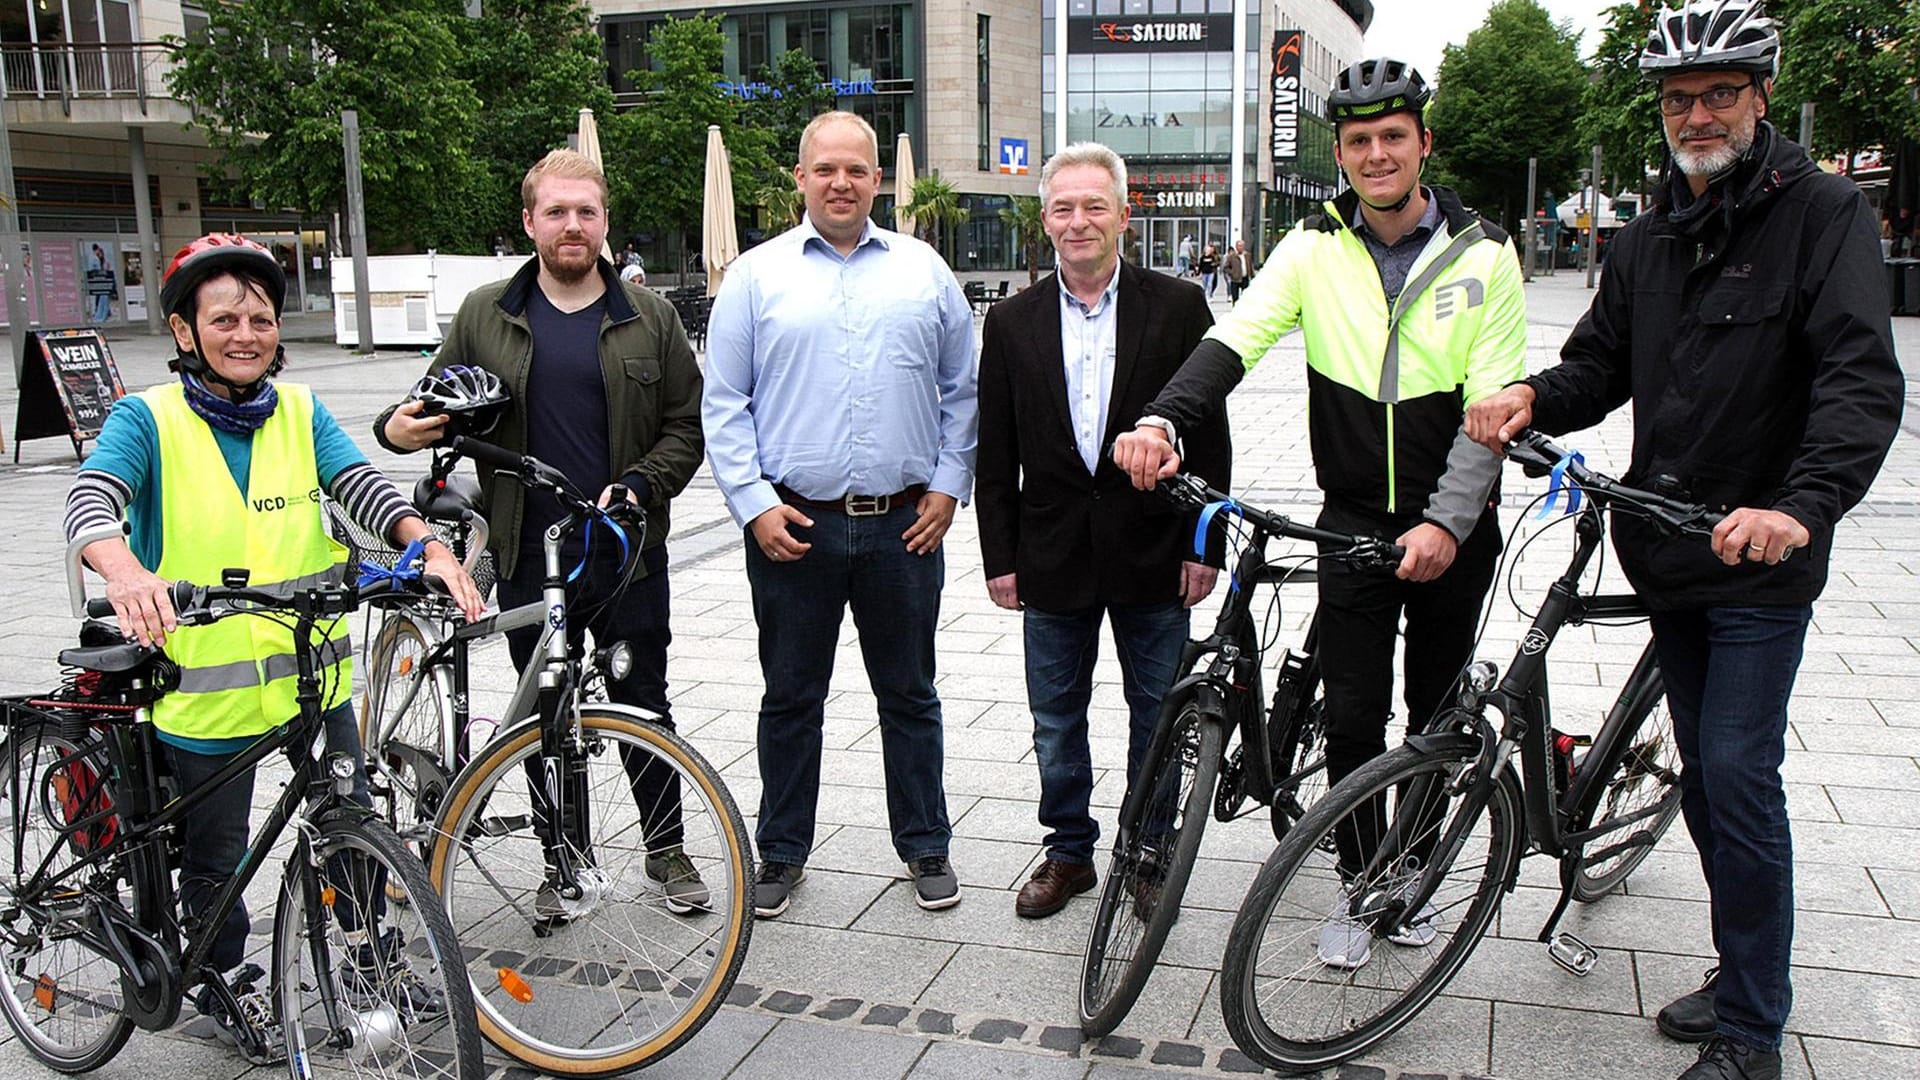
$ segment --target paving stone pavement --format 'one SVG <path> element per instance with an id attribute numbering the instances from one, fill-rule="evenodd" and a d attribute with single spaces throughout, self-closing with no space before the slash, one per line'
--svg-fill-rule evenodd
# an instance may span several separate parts
<path id="1" fill-rule="evenodd" d="M 963 510 L 949 536 L 938 667 L 947 728 L 949 806 L 964 903 L 943 914 L 919 911 L 887 837 L 877 725 L 850 623 L 843 629 L 828 716 L 819 834 L 808 877 L 784 918 L 759 924 L 735 997 L 700 1034 L 648 1076 L 1030 1077 L 1092 1080 L 1247 1072 L 1219 1016 L 1219 956 L 1232 915 L 1272 841 L 1261 818 L 1210 826 L 1183 916 L 1139 1005 L 1109 1040 L 1083 1045 L 1074 1026 L 1074 989 L 1092 898 L 1040 923 L 1015 918 L 1012 895 L 1039 859 L 1036 774 L 1023 692 L 1019 619 L 986 600 L 973 516 Z M 1920 649 L 1920 441 L 1900 439 L 1876 488 L 1838 532 L 1833 580 L 1817 608 L 1793 705 L 1787 777 L 1797 857 L 1795 990 L 1785 1075 L 1797 1080 L 1920 1075 L 1920 812 L 1911 793 L 1919 783 Z M 1570 913 L 1564 926 L 1600 947 L 1601 964 L 1586 980 L 1563 974 L 1533 939 L 1553 900 L 1554 868 L 1530 861 L 1492 933 L 1441 999 L 1369 1059 L 1328 1074 L 1345 1080 L 1441 1077 L 1672 1077 L 1691 1053 L 1658 1037 L 1649 1018 L 1666 1001 L 1695 987 L 1711 953 L 1704 891 L 1685 829 L 1675 828 L 1620 895 Z M 750 820 L 760 791 L 752 737 L 761 684 L 739 534 L 704 468 L 675 506 L 672 693 L 678 727 L 718 767 Z M 64 440 L 35 440 L 0 462 L 0 693 L 43 688 L 59 674 L 51 654 L 74 633 L 58 565 L 60 509 L 75 463 Z M 1230 400 L 1243 498 L 1306 517 L 1317 507 L 1304 426 L 1304 380 L 1298 336 L 1282 342 Z M 397 478 L 412 479 L 425 463 L 380 452 L 368 424 L 427 364 L 411 351 L 356 359 L 327 343 L 325 318 L 290 319 L 291 378 L 312 384 L 354 437 Z M 1554 648 L 1556 726 L 1590 732 L 1644 642 L 1644 628 L 1568 628 Z M 1504 663 L 1526 621 L 1517 608 L 1535 603 L 1563 561 L 1565 544 L 1551 536 L 1520 553 L 1494 602 L 1479 654 Z M 189 1022 L 160 1039 L 139 1036 L 101 1076 L 145 1076 L 161 1066 L 222 1078 L 248 1071 Z M 1122 794 L 1125 714 L 1116 664 L 1107 656 L 1097 669 L 1094 717 L 1097 812 L 1109 829 Z M 1529 368 L 1548 366 L 1590 295 L 1573 275 L 1530 285 Z M 1599 469 L 1617 472 L 1627 463 L 1631 425 L 1625 412 L 1566 440 Z M 112 347 L 130 388 L 162 381 L 166 342 L 117 332 Z M 477 713 L 503 705 L 513 674 L 500 646 L 476 652 Z M 1512 526 L 1545 485 L 1508 471 L 1503 519 Z M 1902 361 L 1920 367 L 1920 319 L 1895 319 Z M 51 1075 L 15 1049 L 0 1048 L 0 1078 Z M 1275 623 L 1283 640 L 1300 632 L 1310 608 L 1299 599 Z M 16 394 L 0 388 L 0 424 L 10 434 Z M 253 910 L 271 910 L 265 886 Z"/>

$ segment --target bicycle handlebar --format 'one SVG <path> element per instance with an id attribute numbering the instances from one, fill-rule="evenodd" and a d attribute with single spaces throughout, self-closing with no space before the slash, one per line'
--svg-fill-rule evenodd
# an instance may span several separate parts
<path id="1" fill-rule="evenodd" d="M 1507 445 L 1507 457 L 1520 464 L 1529 475 L 1545 475 L 1557 469 L 1576 486 L 1596 501 L 1623 512 L 1634 513 L 1675 532 L 1709 536 L 1724 516 L 1704 506 L 1657 492 L 1629 486 L 1589 468 L 1545 435 L 1530 428 L 1519 432 Z"/>
<path id="2" fill-rule="evenodd" d="M 587 517 L 600 511 L 625 524 L 644 526 L 644 510 L 625 499 L 623 488 L 616 484 L 615 496 L 604 510 L 576 488 L 564 474 L 536 458 L 467 436 L 454 436 L 447 445 L 448 450 L 517 476 L 523 484 L 548 490 L 575 511 Z"/>
<path id="3" fill-rule="evenodd" d="M 1397 567 L 1405 556 L 1404 548 L 1377 537 L 1353 535 L 1297 524 L 1285 515 L 1248 505 L 1210 487 L 1199 476 L 1182 472 L 1161 480 L 1156 489 L 1162 491 L 1169 500 L 1189 509 L 1201 509 L 1210 504 L 1223 503 L 1231 505 L 1237 514 L 1263 533 L 1345 549 L 1328 556 L 1362 566 L 1375 567 Z"/>

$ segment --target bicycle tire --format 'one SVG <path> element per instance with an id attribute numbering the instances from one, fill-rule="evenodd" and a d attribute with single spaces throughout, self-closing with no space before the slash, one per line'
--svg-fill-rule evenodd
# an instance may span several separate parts
<path id="1" fill-rule="evenodd" d="M 375 810 L 405 840 L 427 832 L 445 795 L 443 778 L 422 776 L 411 763 L 419 754 L 443 765 L 452 760 L 451 748 L 443 745 L 445 702 L 433 680 L 421 685 L 405 714 L 381 737 L 387 714 L 413 677 L 413 673 L 428 651 L 427 638 L 409 613 L 389 612 L 366 648 L 366 689 L 359 713 L 362 743 L 366 751 Z M 429 843 L 420 843 L 418 853 L 424 859 Z"/>
<path id="2" fill-rule="evenodd" d="M 1325 794 L 1328 785 L 1325 750 L 1325 703 L 1321 684 L 1315 679 L 1312 697 L 1296 709 L 1274 750 L 1277 783 L 1269 808 L 1270 826 L 1276 842 L 1282 841 L 1296 822 Z"/>
<path id="3" fill-rule="evenodd" d="M 1594 903 L 1614 891 L 1640 866 L 1682 810 L 1679 788 L 1680 758 L 1664 693 L 1644 692 L 1631 703 L 1627 722 L 1609 746 L 1593 748 L 1576 771 L 1569 831 L 1577 832 L 1660 805 L 1659 811 L 1638 824 L 1597 837 L 1591 842 L 1614 854 L 1592 865 L 1584 854 L 1573 880 L 1572 897 L 1583 903 Z M 1585 762 L 1596 762 L 1598 772 L 1588 772 Z M 1617 847 L 1631 840 L 1632 846 Z"/>
<path id="4" fill-rule="evenodd" d="M 337 1070 L 359 1075 L 480 1080 L 487 1073 L 461 950 L 446 912 L 435 900 L 425 868 L 387 825 L 355 807 L 333 811 L 316 822 L 311 839 L 297 848 L 284 873 L 276 907 L 272 941 L 274 990 L 290 1076 L 298 1080 Z M 324 926 L 309 925 L 309 910 L 326 912 Z M 383 903 L 398 888 L 408 894 L 405 904 Z M 326 998 L 331 996 L 335 1009 L 330 1020 Z"/>
<path id="5" fill-rule="evenodd" d="M 1083 956 L 1079 998 L 1081 1028 L 1088 1036 L 1103 1036 L 1114 1030 L 1134 1005 L 1154 967 L 1177 915 L 1210 811 L 1225 737 L 1225 719 L 1206 716 L 1191 695 L 1168 705 L 1174 719 L 1157 733 L 1134 789 L 1128 793 L 1117 829 L 1114 851 Z M 1148 819 L 1155 791 L 1162 792 L 1160 806 L 1174 806 L 1179 817 L 1162 833 Z"/>
<path id="6" fill-rule="evenodd" d="M 753 927 L 751 850 L 736 804 L 715 770 L 680 736 L 621 706 L 583 705 L 578 713 L 582 738 L 589 743 L 586 784 L 593 833 L 585 859 L 605 880 L 599 898 L 564 902 L 540 897 L 547 873 L 522 766 L 541 752 L 541 729 L 536 719 L 502 734 L 457 777 L 440 819 L 429 869 L 471 957 L 468 966 L 483 1035 L 502 1051 L 543 1072 L 566 1077 L 601 1077 L 641 1067 L 668 1055 L 699 1031 L 725 1000 L 745 959 Z M 692 862 L 707 901 L 671 911 L 665 887 L 646 871 L 646 813 L 637 807 L 623 754 L 607 754 L 608 742 L 664 764 L 680 780 L 680 851 Z M 564 921 L 539 918 L 543 905 L 566 904 Z"/>
<path id="7" fill-rule="evenodd" d="M 1375 759 L 1338 784 L 1307 813 L 1263 865 L 1239 910 L 1224 953 L 1221 993 L 1226 1025 L 1237 1047 L 1263 1065 L 1288 1073 L 1313 1072 L 1354 1058 L 1410 1022 L 1451 980 L 1484 935 L 1510 883 L 1525 843 L 1525 825 L 1518 783 L 1510 769 L 1502 769 L 1432 901 L 1429 939 L 1404 945 L 1387 941 L 1405 910 L 1393 894 L 1414 880 L 1422 841 L 1438 836 L 1466 808 L 1446 791 L 1446 781 L 1475 751 L 1464 743 L 1426 752 L 1404 744 Z M 1338 840 L 1365 813 L 1394 801 L 1391 820 L 1413 836 L 1412 850 L 1390 858 L 1361 879 L 1339 868 Z M 1323 961 L 1321 934 L 1343 910 L 1365 938 L 1367 955 L 1354 957 L 1350 937 L 1334 936 L 1332 954 L 1345 957 L 1346 970 Z M 1405 986 L 1384 985 L 1390 978 L 1411 971 Z M 1318 990 L 1325 1000 L 1296 1000 Z M 1422 970 L 1405 957 L 1426 960 Z"/>
<path id="8" fill-rule="evenodd" d="M 47 721 L 13 726 L 0 753 L 0 846 L 7 853 L 4 928 L 9 935 L 42 940 L 43 948 L 28 953 L 9 946 L 0 1005 L 9 1027 L 32 1055 L 56 1071 L 75 1074 L 92 1071 L 113 1058 L 129 1039 L 135 1023 L 124 1013 L 120 966 L 66 934 L 46 940 L 44 924 L 11 902 L 22 874 L 35 870 L 51 851 L 51 870 L 77 862 L 79 837 L 59 835 L 64 823 L 53 818 L 60 774 L 70 771 L 61 761 L 79 754 L 81 745 L 61 734 L 59 725 Z M 110 877 L 97 875 L 85 881 L 84 888 L 91 892 L 111 885 L 125 897 L 132 892 L 119 870 Z M 73 878 L 72 903 L 82 902 L 81 878 Z M 96 772 L 96 779 L 111 774 L 103 767 Z"/>

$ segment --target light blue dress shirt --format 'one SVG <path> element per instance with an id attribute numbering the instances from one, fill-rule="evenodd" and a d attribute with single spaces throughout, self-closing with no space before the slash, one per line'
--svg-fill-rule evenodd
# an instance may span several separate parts
<path id="1" fill-rule="evenodd" d="M 869 223 L 853 253 L 843 258 L 807 221 L 742 255 L 729 269 L 711 310 L 702 412 L 710 465 L 731 513 L 742 526 L 780 502 L 774 483 L 815 499 L 892 494 L 919 483 L 964 502 L 970 497 L 977 449 L 977 367 L 972 310 L 949 268 L 930 245 Z"/>
<path id="2" fill-rule="evenodd" d="M 1061 340 L 1069 409 L 1077 449 L 1090 474 L 1095 470 L 1107 424 L 1115 368 L 1117 317 L 1115 311 L 1119 280 L 1119 266 L 1117 261 L 1112 275 L 1096 304 L 1090 308 L 1068 290 L 1064 276 L 1059 276 L 1061 315 Z"/>

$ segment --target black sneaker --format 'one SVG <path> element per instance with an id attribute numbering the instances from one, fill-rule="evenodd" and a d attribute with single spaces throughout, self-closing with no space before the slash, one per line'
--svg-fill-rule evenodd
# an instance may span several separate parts
<path id="1" fill-rule="evenodd" d="M 1705 1042 L 1714 1037 L 1717 1029 L 1717 1016 L 1714 1005 L 1715 992 L 1719 968 L 1717 966 L 1706 971 L 1702 986 L 1697 990 L 1682 996 L 1659 1010 L 1655 1019 L 1658 1030 L 1669 1038 L 1680 1042 L 1693 1043 Z"/>
<path id="2" fill-rule="evenodd" d="M 1716 1035 L 1707 1042 L 1695 1064 L 1681 1074 L 1679 1080 L 1780 1080 L 1782 1073 L 1782 1056 L 1779 1051 L 1764 1051 L 1753 1048 L 1737 1040 Z"/>
<path id="3" fill-rule="evenodd" d="M 940 910 L 956 906 L 961 900 L 958 880 L 948 857 L 942 855 L 922 858 L 910 863 L 907 868 L 915 886 L 916 902 L 921 908 L 928 910 Z"/>
<path id="4" fill-rule="evenodd" d="M 404 953 L 404 939 L 397 928 L 387 928 L 382 934 L 378 950 L 370 943 L 351 948 L 340 966 L 340 985 L 343 997 L 350 1007 L 362 1011 L 382 1005 L 391 1005 L 400 1016 L 403 1025 L 440 1018 L 448 1013 L 444 991 L 429 984 L 413 971 Z"/>
<path id="5" fill-rule="evenodd" d="M 782 914 L 788 908 L 792 890 L 805 879 L 804 866 L 775 862 L 768 862 L 761 865 L 754 887 L 754 908 L 756 917 L 773 918 Z"/>
<path id="6" fill-rule="evenodd" d="M 252 1064 L 271 1065 L 285 1062 L 286 1056 L 281 1027 L 276 1021 L 273 1003 L 259 984 L 266 974 L 257 964 L 248 963 L 236 968 L 221 980 L 222 985 L 202 984 L 194 996 L 194 1004 L 199 1012 L 213 1021 L 216 1035 Z"/>

